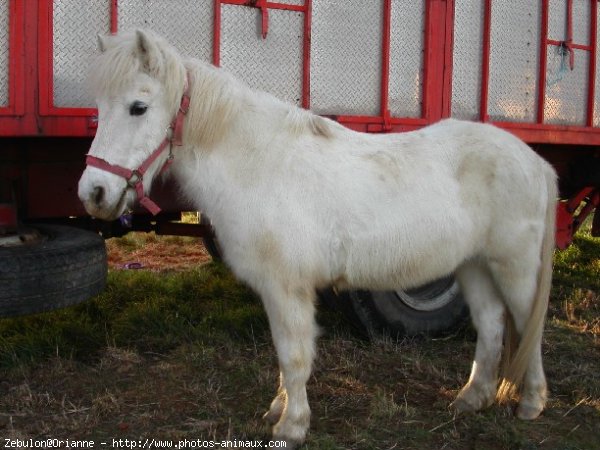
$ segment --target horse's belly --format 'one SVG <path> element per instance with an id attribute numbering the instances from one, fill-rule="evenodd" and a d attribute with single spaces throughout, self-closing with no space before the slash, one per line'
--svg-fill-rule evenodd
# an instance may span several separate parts
<path id="1" fill-rule="evenodd" d="M 379 235 L 374 235 L 373 239 L 357 239 L 347 255 L 344 278 L 349 287 L 380 290 L 415 287 L 450 274 L 461 264 L 475 254 L 479 239 L 472 233 L 460 232 L 450 233 L 447 228 L 436 232 L 423 230 L 412 235 L 403 235 L 399 233 L 386 239 Z"/>

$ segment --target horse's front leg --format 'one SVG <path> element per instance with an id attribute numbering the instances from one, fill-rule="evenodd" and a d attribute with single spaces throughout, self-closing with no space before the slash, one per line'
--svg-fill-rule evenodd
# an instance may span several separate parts
<path id="1" fill-rule="evenodd" d="M 278 392 L 265 418 L 275 424 L 273 428 L 273 439 L 286 441 L 287 448 L 293 448 L 304 442 L 310 421 L 310 412 L 306 390 L 306 383 L 310 375 L 315 352 L 316 328 L 315 317 L 315 295 L 313 290 L 303 288 L 277 287 L 262 293 L 262 298 L 269 320 L 274 343 L 278 356 L 281 374 Z"/>

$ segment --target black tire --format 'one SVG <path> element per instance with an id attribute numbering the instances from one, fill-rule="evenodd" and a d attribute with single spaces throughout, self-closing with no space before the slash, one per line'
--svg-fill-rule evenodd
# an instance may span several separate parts
<path id="1" fill-rule="evenodd" d="M 370 335 L 387 334 L 393 336 L 439 335 L 454 329 L 463 322 L 468 315 L 468 310 L 457 283 L 453 277 L 447 277 L 408 291 L 351 291 L 337 295 L 330 293 L 322 297 L 325 303 L 343 312 L 353 325 Z"/>
<path id="2" fill-rule="evenodd" d="M 107 267 L 107 256 L 104 241 L 100 236 L 92 232 L 66 226 L 50 225 L 33 225 L 43 237 L 38 242 L 10 247 L 0 247 L 0 316 L 12 316 L 29 314 L 56 309 L 82 302 L 100 293 L 106 285 Z"/>

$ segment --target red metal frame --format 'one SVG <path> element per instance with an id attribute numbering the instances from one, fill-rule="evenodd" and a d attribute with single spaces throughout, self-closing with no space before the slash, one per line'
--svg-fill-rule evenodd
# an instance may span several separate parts
<path id="1" fill-rule="evenodd" d="M 34 2 L 11 0 L 10 83 L 10 107 L 0 109 L 0 116 L 13 118 L 27 113 L 33 116 L 24 121 L 13 120 L 18 126 L 6 121 L 10 129 L 0 132 L 4 135 L 34 134 L 40 135 L 90 136 L 94 133 L 92 117 L 97 113 L 94 108 L 67 108 L 53 106 L 52 10 L 54 0 L 41 0 Z M 425 0 L 425 33 L 422 75 L 422 108 L 420 117 L 391 117 L 389 110 L 389 68 L 390 62 L 391 0 L 384 0 L 382 48 L 382 63 L 380 111 L 378 116 L 342 115 L 335 117 L 338 121 L 354 129 L 374 132 L 411 130 L 451 115 L 452 81 L 452 53 L 454 0 L 436 1 Z M 540 39 L 540 53 L 539 82 L 536 120 L 532 123 L 494 121 L 495 124 L 512 132 L 529 143 L 587 145 L 600 145 L 600 129 L 593 127 L 596 60 L 596 37 L 597 1 L 590 1 L 590 43 L 572 43 L 572 20 L 569 20 L 567 43 L 572 48 L 590 52 L 587 108 L 585 126 L 551 125 L 544 123 L 544 111 L 546 76 L 546 49 L 548 45 L 565 45 L 565 43 L 548 39 L 549 0 L 542 0 L 542 29 Z M 219 66 L 221 37 L 221 5 L 227 4 L 259 8 L 262 12 L 264 31 L 267 39 L 269 10 L 275 9 L 297 11 L 304 14 L 304 28 L 302 62 L 302 107 L 310 108 L 310 47 L 312 15 L 312 1 L 306 0 L 300 6 L 262 0 L 214 0 L 213 63 Z M 480 109 L 480 121 L 488 121 L 489 62 L 492 15 L 492 0 L 484 0 L 483 52 Z M 25 16 L 32 17 L 37 25 L 35 43 L 27 41 L 19 31 L 23 26 Z M 37 75 L 37 86 L 25 86 L 26 81 L 24 59 L 30 59 Z M 118 27 L 118 0 L 110 0 L 110 29 L 114 34 Z M 35 92 L 39 88 L 39 103 L 33 109 L 23 100 L 24 92 Z M 570 18 L 573 0 L 568 0 Z"/>
<path id="2" fill-rule="evenodd" d="M 9 46 L 8 50 L 9 54 L 8 77 L 8 104 L 0 108 L 0 116 L 7 115 L 21 116 L 24 112 L 24 9 L 23 2 L 16 0 L 10 0 L 8 4 L 9 14 Z"/>
<path id="3" fill-rule="evenodd" d="M 491 6 L 491 0 L 485 0 L 484 12 L 483 35 L 483 51 L 481 73 L 480 111 L 480 115 L 479 117 L 482 122 L 487 122 L 489 118 L 488 111 L 489 79 L 489 66 L 491 47 L 491 17 L 492 13 Z"/>
<path id="4" fill-rule="evenodd" d="M 571 243 L 574 235 L 585 220 L 592 212 L 600 206 L 600 188 L 596 187 L 585 187 L 568 200 L 559 202 L 557 206 L 557 217 L 556 246 L 560 249 L 566 249 Z M 598 219 L 598 214 L 595 214 L 594 227 L 597 227 Z M 594 231 L 600 231 L 593 228 Z"/>

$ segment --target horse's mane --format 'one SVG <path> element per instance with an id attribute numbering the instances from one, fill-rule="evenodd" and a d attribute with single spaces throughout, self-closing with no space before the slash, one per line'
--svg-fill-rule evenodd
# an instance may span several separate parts
<path id="1" fill-rule="evenodd" d="M 145 72 L 158 80 L 164 87 L 172 115 L 176 115 L 184 88 L 187 73 L 189 74 L 191 86 L 191 99 L 187 122 L 194 125 L 184 127 L 184 142 L 196 143 L 204 147 L 208 147 L 219 140 L 234 121 L 240 117 L 245 102 L 243 94 L 252 92 L 229 73 L 196 59 L 184 59 L 173 46 L 161 37 L 150 31 L 144 30 L 137 30 L 99 39 L 102 52 L 93 65 L 90 76 L 90 81 L 95 95 L 104 97 L 117 95 L 128 85 L 140 71 Z M 297 134 L 308 131 L 316 135 L 329 136 L 331 132 L 330 127 L 326 120 L 307 111 L 289 105 L 285 120 L 291 132 Z M 140 32 L 147 40 L 149 49 L 141 55 L 139 46 Z"/>

